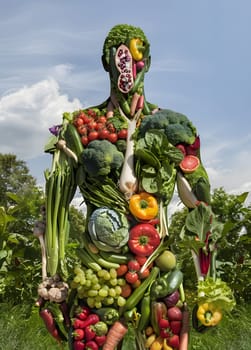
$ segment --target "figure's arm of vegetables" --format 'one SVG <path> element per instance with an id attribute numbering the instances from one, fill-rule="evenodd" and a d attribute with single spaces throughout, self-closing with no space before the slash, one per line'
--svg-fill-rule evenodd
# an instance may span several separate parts
<path id="1" fill-rule="evenodd" d="M 45 237 L 47 256 L 47 267 L 50 274 L 52 277 L 58 270 L 58 264 L 60 260 L 61 273 L 66 274 L 64 263 L 65 246 L 68 236 L 68 216 L 69 204 L 72 199 L 76 189 L 75 180 L 73 174 L 73 169 L 72 160 L 63 152 L 57 149 L 54 153 L 52 167 L 51 171 L 45 171 L 46 183 L 46 232 Z"/>

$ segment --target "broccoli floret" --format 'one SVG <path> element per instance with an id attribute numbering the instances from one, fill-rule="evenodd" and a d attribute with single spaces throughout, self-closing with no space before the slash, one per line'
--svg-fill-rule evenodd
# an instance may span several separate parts
<path id="1" fill-rule="evenodd" d="M 184 115 L 167 109 L 164 109 L 157 112 L 153 115 L 149 115 L 144 118 L 141 123 L 139 131 L 140 136 L 143 138 L 147 130 L 155 129 L 162 130 L 165 134 L 171 144 L 175 145 L 179 143 L 183 143 L 191 144 L 194 142 L 196 135 L 196 129 L 188 118 Z"/>
<path id="2" fill-rule="evenodd" d="M 119 151 L 115 145 L 111 143 L 107 140 L 94 140 L 89 143 L 87 148 L 83 151 L 82 155 L 82 159 L 85 169 L 89 175 L 93 177 L 102 176 L 107 176 L 113 170 L 119 170 L 123 164 L 124 158 L 123 153 Z"/>

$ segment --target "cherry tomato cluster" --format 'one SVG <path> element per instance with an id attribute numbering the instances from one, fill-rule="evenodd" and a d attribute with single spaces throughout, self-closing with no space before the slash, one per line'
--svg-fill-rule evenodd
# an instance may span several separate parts
<path id="1" fill-rule="evenodd" d="M 116 130 L 116 129 L 111 120 L 104 115 L 98 115 L 94 110 L 90 109 L 86 111 L 81 111 L 75 116 L 74 120 L 74 124 L 78 132 L 81 137 L 81 141 L 84 146 L 88 145 L 88 143 L 94 140 L 100 139 L 102 140 L 106 139 L 112 143 L 116 143 L 118 139 L 126 139 L 127 135 L 127 129 Z"/>
<path id="2" fill-rule="evenodd" d="M 139 256 L 135 256 L 135 258 L 131 260 L 126 264 L 122 264 L 117 270 L 118 277 L 119 276 L 123 276 L 128 284 L 129 284 L 134 288 L 138 287 L 141 283 L 141 279 L 142 280 L 148 277 L 150 273 L 150 268 L 146 268 L 143 272 L 140 271 L 147 258 Z"/>

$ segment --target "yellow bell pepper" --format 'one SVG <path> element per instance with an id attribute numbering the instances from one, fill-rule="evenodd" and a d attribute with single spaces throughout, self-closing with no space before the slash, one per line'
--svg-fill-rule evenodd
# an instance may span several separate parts
<path id="1" fill-rule="evenodd" d="M 137 218 L 143 220 L 151 220 L 155 218 L 157 216 L 158 212 L 158 203 L 155 197 L 145 192 L 143 192 L 136 194 L 132 195 L 129 201 L 129 209 L 132 214 Z"/>
<path id="2" fill-rule="evenodd" d="M 160 337 L 158 337 L 151 345 L 150 350 L 161 350 L 163 347 L 163 339 Z"/>
<path id="3" fill-rule="evenodd" d="M 220 308 L 212 303 L 204 303 L 200 305 L 199 306 L 197 312 L 197 317 L 198 319 L 203 325 L 208 326 L 215 326 L 221 321 L 222 317 L 222 312 Z"/>
<path id="4" fill-rule="evenodd" d="M 142 60 L 143 56 L 142 50 L 143 46 L 143 43 L 141 39 L 137 38 L 134 38 L 130 40 L 129 47 L 131 53 L 134 60 L 138 61 Z"/>

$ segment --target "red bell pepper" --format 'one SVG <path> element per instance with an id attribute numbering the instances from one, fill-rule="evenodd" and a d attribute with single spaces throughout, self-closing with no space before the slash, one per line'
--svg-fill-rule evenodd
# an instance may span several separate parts
<path id="1" fill-rule="evenodd" d="M 131 251 L 135 254 L 139 256 L 147 256 L 151 255 L 153 251 L 157 248 L 160 243 L 160 237 L 158 232 L 154 226 L 150 224 L 146 223 L 142 223 L 134 226 L 130 231 L 128 243 L 128 245 Z"/>

